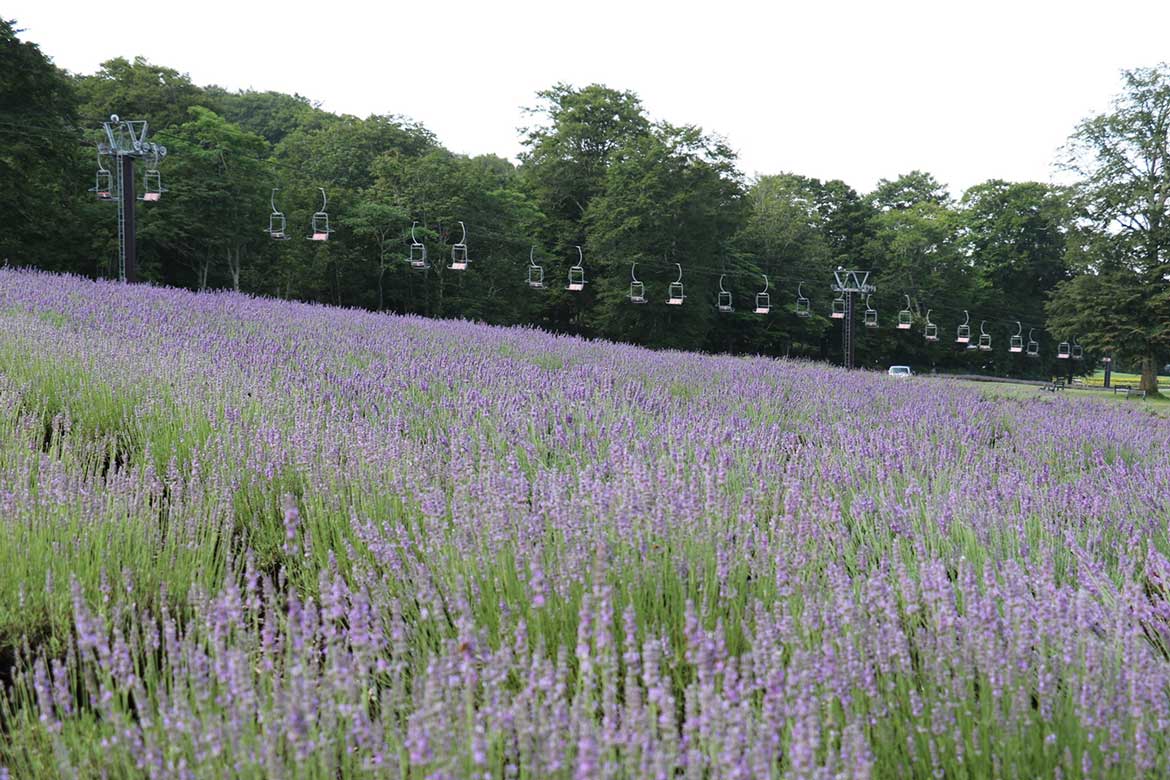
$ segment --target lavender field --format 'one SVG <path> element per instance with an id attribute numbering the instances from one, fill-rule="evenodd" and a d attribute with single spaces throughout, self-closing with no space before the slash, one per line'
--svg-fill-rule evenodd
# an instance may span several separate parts
<path id="1" fill-rule="evenodd" d="M 1170 765 L 1170 421 L 1131 406 L 1074 398 L 984 397 L 979 390 L 927 378 L 906 381 L 803 363 L 649 351 L 522 330 L 382 315 L 222 294 L 191 293 L 1 270 L 0 291 L 0 778 L 1030 778 L 1167 777 Z"/>

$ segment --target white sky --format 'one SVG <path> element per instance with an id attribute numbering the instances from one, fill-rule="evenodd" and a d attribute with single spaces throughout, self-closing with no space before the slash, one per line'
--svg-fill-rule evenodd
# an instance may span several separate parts
<path id="1" fill-rule="evenodd" d="M 698 125 L 723 135 L 740 154 L 740 168 L 749 174 L 789 171 L 820 178 L 840 178 L 865 193 L 878 181 L 916 168 L 930 171 L 956 193 L 987 178 L 1051 181 L 1057 150 L 1081 118 L 1105 110 L 1120 87 L 1119 69 L 1170 61 L 1170 0 L 1027 0 L 852 2 L 650 2 L 602 0 L 569 4 L 546 0 L 387 2 L 154 2 L 117 6 L 85 0 L 7 0 L 2 12 L 62 68 L 88 74 L 107 58 L 138 55 L 189 74 L 195 84 L 301 93 L 337 113 L 403 113 L 425 124 L 452 151 L 515 156 L 520 150 L 518 127 L 528 123 L 520 107 L 535 104 L 535 92 L 561 80 L 578 86 L 596 82 L 639 93 L 652 118 Z"/>

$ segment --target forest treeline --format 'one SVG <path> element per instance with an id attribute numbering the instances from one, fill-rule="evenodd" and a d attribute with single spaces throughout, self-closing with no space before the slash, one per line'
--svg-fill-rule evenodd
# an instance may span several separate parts
<path id="1" fill-rule="evenodd" d="M 867 329 L 859 322 L 867 301 L 858 299 L 857 363 L 1038 376 L 1062 371 L 1055 344 L 1078 337 L 1090 359 L 1113 352 L 1122 364 L 1154 363 L 1167 352 L 1156 327 L 1140 346 L 1124 333 L 1107 334 L 1109 319 L 1150 318 L 1100 288 L 1110 224 L 1095 221 L 1075 189 L 1034 182 L 985 181 L 956 198 L 927 171 L 910 171 L 861 193 L 845 182 L 787 173 L 746 178 L 728 141 L 699 127 L 653 120 L 635 93 L 599 85 L 556 84 L 535 96 L 518 164 L 494 155 L 469 157 L 450 151 L 423 125 L 397 114 L 360 117 L 330 113 L 300 95 L 199 86 L 174 69 L 140 59 L 112 58 L 92 74 L 66 74 L 5 21 L 0 76 L 0 206 L 7 218 L 0 253 L 10 263 L 98 277 L 111 277 L 118 256 L 114 208 L 87 191 L 94 185 L 100 122 L 111 114 L 149 121 L 152 138 L 170 150 L 160 168 L 166 192 L 159 202 L 138 206 L 140 275 L 149 282 L 198 289 L 214 288 L 388 311 L 518 324 L 661 347 L 841 359 L 841 322 L 830 318 L 834 268 L 869 269 L 881 328 Z M 976 340 L 982 328 L 992 336 L 992 352 L 965 349 L 954 340 L 966 311 Z M 327 242 L 305 241 L 322 195 L 326 190 L 332 233 Z M 1039 360 L 1007 352 L 1018 326 L 1042 345 Z M 267 233 L 272 190 L 293 240 L 273 241 Z M 406 263 L 413 222 L 432 262 L 424 272 Z M 461 238 L 460 221 L 466 226 L 470 270 L 448 270 L 451 246 Z M 580 294 L 564 288 L 580 245 L 587 284 Z M 627 300 L 633 262 L 650 303 L 636 307 Z M 751 313 L 766 274 L 773 310 L 767 318 Z M 686 305 L 664 305 L 681 265 Z M 547 290 L 527 285 L 530 253 L 543 269 Z M 722 314 L 715 306 L 722 276 L 736 311 Z M 933 345 L 922 338 L 928 312 L 941 337 Z M 811 301 L 811 317 L 796 316 L 798 289 Z M 898 311 L 913 312 L 912 330 L 895 329 Z M 1114 270 L 1134 265 L 1115 251 Z M 1155 291 L 1158 273 L 1142 267 Z"/>

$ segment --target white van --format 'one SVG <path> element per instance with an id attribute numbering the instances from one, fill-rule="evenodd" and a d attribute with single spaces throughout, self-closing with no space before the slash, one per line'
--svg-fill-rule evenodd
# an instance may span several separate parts
<path id="1" fill-rule="evenodd" d="M 888 374 L 890 376 L 903 378 L 912 376 L 912 372 L 909 366 L 901 365 L 894 365 L 889 367 Z"/>

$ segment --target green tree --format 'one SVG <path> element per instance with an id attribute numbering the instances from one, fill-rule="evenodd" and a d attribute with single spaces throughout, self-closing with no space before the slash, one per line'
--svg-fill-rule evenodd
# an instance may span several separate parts
<path id="1" fill-rule="evenodd" d="M 1068 277 L 1066 258 L 1067 231 L 1070 219 L 1067 191 L 1042 183 L 1011 183 L 1000 180 L 991 180 L 970 188 L 963 195 L 959 212 L 959 233 L 960 249 L 973 271 L 977 296 L 971 307 L 992 318 L 993 343 L 1003 343 L 1016 333 L 1015 321 L 1021 322 L 1023 340 L 1034 328 L 1036 339 L 1050 348 L 1053 340 L 1043 327 L 1045 320 L 1044 305 L 1057 284 Z M 1045 349 L 1043 360 L 1030 360 L 1021 354 L 995 352 L 1000 367 L 1015 374 L 1032 373 L 1050 375 L 1055 364 L 1051 349 Z"/>
<path id="2" fill-rule="evenodd" d="M 324 111 L 308 99 L 299 95 L 289 95 L 273 91 L 260 92 L 249 90 L 230 92 L 220 87 L 212 86 L 205 89 L 207 99 L 221 116 L 246 130 L 263 136 L 273 147 L 297 130 L 319 127 L 334 116 Z"/>
<path id="3" fill-rule="evenodd" d="M 596 84 L 578 89 L 565 84 L 559 84 L 538 93 L 541 104 L 526 111 L 547 121 L 526 129 L 524 141 L 526 152 L 521 156 L 530 183 L 542 208 L 550 218 L 575 223 L 583 219 L 591 200 L 605 189 L 606 174 L 613 154 L 631 141 L 646 136 L 651 130 L 639 98 L 632 92 L 615 90 Z"/>
<path id="4" fill-rule="evenodd" d="M 1123 71 L 1124 91 L 1114 99 L 1113 111 L 1083 120 L 1071 136 L 1061 165 L 1079 177 L 1074 200 L 1079 229 L 1070 253 L 1080 275 L 1059 284 L 1049 306 L 1050 329 L 1063 334 L 1078 335 L 1086 347 L 1141 363 L 1141 388 L 1157 393 L 1157 366 L 1170 350 L 1170 119 L 1170 64 Z"/>
<path id="5" fill-rule="evenodd" d="M 165 167 L 169 192 L 143 220 L 142 243 L 157 242 L 171 261 L 154 270 L 156 280 L 192 285 L 199 289 L 207 288 L 215 261 L 222 257 L 233 289 L 240 290 L 244 258 L 263 247 L 270 179 L 263 162 L 269 148 L 264 138 L 241 129 L 208 109 L 196 105 L 189 109 L 190 120 L 166 134 L 170 152 Z M 194 272 L 194 279 L 180 277 L 174 262 L 187 266 Z"/>
<path id="6" fill-rule="evenodd" d="M 834 210 L 834 199 L 820 180 L 788 173 L 761 177 L 752 184 L 746 198 L 749 208 L 735 241 L 741 259 L 747 263 L 741 270 L 752 275 L 740 278 L 742 298 L 747 304 L 763 279 L 757 274 L 767 274 L 776 311 L 766 319 L 744 314 L 730 323 L 747 342 L 739 347 L 766 352 L 825 356 L 825 336 L 831 324 L 823 310 L 828 304 L 824 294 L 838 259 L 827 218 Z M 795 315 L 795 301 L 798 291 L 813 302 L 812 316 L 805 320 Z"/>
<path id="7" fill-rule="evenodd" d="M 367 239 L 353 236 L 349 222 L 345 218 L 377 179 L 376 163 L 385 156 L 410 160 L 437 147 L 432 136 L 426 129 L 399 117 L 374 115 L 364 120 L 346 115 L 308 124 L 288 134 L 274 150 L 273 161 L 281 183 L 283 203 L 291 224 L 308 225 L 311 215 L 323 205 L 318 188 L 325 188 L 335 231 L 328 242 L 293 241 L 280 248 L 282 294 L 349 305 L 375 306 L 376 300 L 366 253 Z"/>
<path id="8" fill-rule="evenodd" d="M 93 184 L 93 167 L 97 159 L 93 147 L 83 147 L 81 134 L 76 128 L 76 95 L 67 76 L 46 57 L 34 43 L 20 40 L 14 22 L 0 20 L 0 179 L 0 209 L 5 216 L 5 228 L 0 233 L 0 260 L 60 270 L 94 272 L 79 262 L 85 253 L 87 226 L 102 213 L 83 191 Z"/>
<path id="9" fill-rule="evenodd" d="M 934 176 L 926 172 L 916 170 L 902 175 L 893 180 L 880 179 L 874 191 L 866 198 L 874 207 L 882 211 L 899 210 L 908 209 L 921 204 L 931 204 L 943 207 L 951 205 L 952 199 L 945 185 L 937 181 Z"/>
<path id="10" fill-rule="evenodd" d="M 188 76 L 168 67 L 152 64 L 141 56 L 131 60 L 120 57 L 103 62 L 96 74 L 78 77 L 75 84 L 82 101 L 81 114 L 91 121 L 103 120 L 111 114 L 118 114 L 124 119 L 147 120 L 152 131 L 173 127 L 188 121 L 190 107 L 206 102 L 203 91 L 191 82 Z"/>
<path id="11" fill-rule="evenodd" d="M 399 262 L 392 271 L 396 289 L 391 291 L 390 304 L 395 310 L 442 316 L 460 316 L 501 324 L 533 322 L 544 299 L 528 290 L 525 281 L 529 241 L 543 217 L 520 187 L 515 169 L 507 161 L 491 156 L 470 158 L 438 149 L 416 158 L 391 152 L 374 163 L 375 183 L 368 196 L 390 203 L 405 214 L 399 247 L 400 257 L 405 261 L 411 221 L 418 221 L 417 237 L 428 246 L 432 268 L 422 273 Z M 466 271 L 449 270 L 452 245 L 464 237 L 460 222 L 465 225 L 471 268 Z"/>
<path id="12" fill-rule="evenodd" d="M 705 134 L 698 128 L 660 125 L 652 133 L 629 143 L 607 168 L 604 191 L 592 199 L 586 215 L 588 246 L 594 250 L 589 267 L 594 278 L 583 306 L 594 300 L 597 306 L 585 315 L 585 325 L 608 336 L 650 345 L 694 349 L 706 346 L 715 315 L 713 269 L 725 243 L 736 231 L 743 216 L 742 185 L 732 150 L 720 138 Z M 627 297 L 630 262 L 641 262 L 640 270 L 652 298 L 647 306 L 630 306 Z M 686 305 L 663 307 L 669 282 L 678 279 L 675 262 L 682 266 Z"/>
<path id="13" fill-rule="evenodd" d="M 909 332 L 890 327 L 863 334 L 858 349 L 859 363 L 863 348 L 870 364 L 894 362 L 936 366 L 960 366 L 968 370 L 979 367 L 975 357 L 953 343 L 953 331 L 963 320 L 963 311 L 970 311 L 977 333 L 980 316 L 975 301 L 975 275 L 959 247 L 960 216 L 945 188 L 930 175 L 917 170 L 892 181 L 883 180 L 866 199 L 878 210 L 873 221 L 875 235 L 868 249 L 869 265 L 878 294 L 872 300 L 880 315 L 891 324 L 896 313 L 904 309 L 909 295 L 913 326 Z M 928 312 L 932 322 L 939 325 L 940 341 L 929 345 L 921 336 Z"/>
<path id="14" fill-rule="evenodd" d="M 401 243 L 404 225 L 409 221 L 407 212 L 393 203 L 370 198 L 366 198 L 355 203 L 350 212 L 342 220 L 352 231 L 355 237 L 368 242 L 374 247 L 378 257 L 377 310 L 382 311 L 385 307 L 384 280 L 387 270 L 393 266 L 396 259 L 400 259 L 397 250 Z"/>

